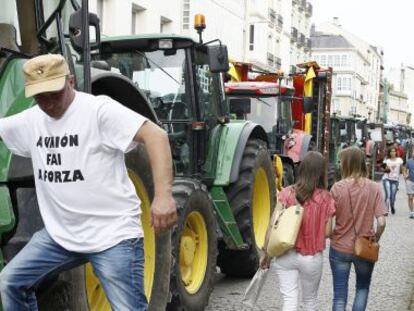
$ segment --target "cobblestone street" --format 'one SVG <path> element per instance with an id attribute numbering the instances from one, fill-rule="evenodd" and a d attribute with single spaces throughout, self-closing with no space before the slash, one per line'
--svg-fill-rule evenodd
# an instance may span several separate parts
<path id="1" fill-rule="evenodd" d="M 380 242 L 381 246 L 380 259 L 374 270 L 373 278 L 367 310 L 374 311 L 389 311 L 414 310 L 413 290 L 414 286 L 414 267 L 413 263 L 414 251 L 414 219 L 409 219 L 405 187 L 403 180 L 400 184 L 400 190 L 397 195 L 396 214 L 387 217 L 387 226 L 384 234 Z M 210 300 L 207 310 L 252 310 L 241 303 L 245 288 L 249 285 L 249 280 L 228 278 L 218 273 L 217 282 Z M 282 305 L 281 296 L 278 289 L 278 280 L 275 272 L 271 270 L 255 310 L 281 310 Z M 324 256 L 324 263 L 323 274 L 319 291 L 319 310 L 330 310 L 332 298 L 332 281 L 328 258 L 328 251 L 326 250 Z M 353 299 L 355 279 L 351 276 L 350 283 L 350 291 L 347 310 L 351 310 L 351 303 Z"/>

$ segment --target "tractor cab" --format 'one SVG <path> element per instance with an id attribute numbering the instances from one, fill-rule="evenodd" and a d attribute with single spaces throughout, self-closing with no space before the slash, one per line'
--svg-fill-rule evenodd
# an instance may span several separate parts
<path id="1" fill-rule="evenodd" d="M 97 77 L 101 77 L 102 81 L 97 88 L 95 93 L 105 92 L 106 88 L 116 76 L 122 76 L 131 81 L 134 86 L 140 90 L 140 94 L 150 105 L 169 136 L 172 148 L 175 171 L 177 175 L 189 175 L 201 172 L 206 159 L 205 146 L 207 142 L 203 140 L 217 124 L 227 122 L 227 109 L 225 105 L 221 78 L 219 74 L 214 74 L 220 71 L 218 57 L 227 58 L 227 51 L 224 45 L 209 46 L 201 45 L 186 37 L 170 35 L 136 35 L 138 36 L 118 37 L 102 40 L 100 53 L 92 56 L 92 68 Z M 112 97 L 127 96 L 123 89 L 116 89 Z M 224 59 L 222 72 L 228 69 L 228 61 Z M 191 147 L 192 142 L 197 142 L 197 148 Z"/>
<path id="2" fill-rule="evenodd" d="M 286 86 L 282 86 L 273 82 L 249 82 L 230 82 L 225 84 L 225 91 L 229 105 L 230 113 L 233 118 L 241 120 L 249 120 L 263 126 L 268 136 L 271 152 L 280 154 L 284 154 L 284 140 L 292 134 L 293 124 L 291 108 L 293 89 Z"/>

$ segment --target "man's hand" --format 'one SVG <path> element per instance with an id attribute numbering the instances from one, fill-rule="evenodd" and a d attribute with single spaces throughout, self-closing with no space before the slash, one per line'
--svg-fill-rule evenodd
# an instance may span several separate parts
<path id="1" fill-rule="evenodd" d="M 162 233 L 166 231 L 176 224 L 177 220 L 177 211 L 174 199 L 171 195 L 165 195 L 161 196 L 156 196 L 153 201 L 151 208 L 151 225 L 154 229 L 156 234 Z"/>

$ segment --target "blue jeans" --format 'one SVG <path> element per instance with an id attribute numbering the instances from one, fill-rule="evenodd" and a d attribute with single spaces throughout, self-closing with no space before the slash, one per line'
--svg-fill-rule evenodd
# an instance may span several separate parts
<path id="1" fill-rule="evenodd" d="M 395 209 L 395 205 L 396 195 L 398 190 L 399 182 L 395 180 L 385 179 L 384 178 L 383 183 L 383 184 L 385 192 L 385 201 L 387 206 L 387 210 L 390 206 L 392 211 L 396 210 Z"/>
<path id="2" fill-rule="evenodd" d="M 333 277 L 334 297 L 332 311 L 345 311 L 346 309 L 348 294 L 348 283 L 351 266 L 353 263 L 356 274 L 356 291 L 352 311 L 362 311 L 366 309 L 372 272 L 373 272 L 374 264 L 357 258 L 351 254 L 338 251 L 330 247 L 329 259 Z"/>
<path id="3" fill-rule="evenodd" d="M 33 235 L 29 242 L 5 267 L 0 274 L 0 288 L 3 310 L 38 310 L 34 289 L 47 276 L 59 273 L 80 265 L 88 261 L 92 264 L 94 270 L 102 285 L 113 310 L 147 310 L 147 302 L 143 286 L 144 262 L 143 239 L 127 239 L 104 251 L 95 253 L 78 253 L 68 251 L 53 241 L 44 228 Z"/>

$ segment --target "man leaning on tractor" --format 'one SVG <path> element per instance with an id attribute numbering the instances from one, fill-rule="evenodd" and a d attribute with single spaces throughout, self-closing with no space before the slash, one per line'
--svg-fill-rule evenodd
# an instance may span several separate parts
<path id="1" fill-rule="evenodd" d="M 140 220 L 140 201 L 128 176 L 123 155 L 140 143 L 144 143 L 149 155 L 155 186 L 155 194 L 151 209 L 151 221 L 156 234 L 167 230 L 176 222 L 177 216 L 172 191 L 172 163 L 167 134 L 155 124 L 106 96 L 95 96 L 74 90 L 74 78 L 70 73 L 65 59 L 60 55 L 47 54 L 28 60 L 24 66 L 26 97 L 34 96 L 38 105 L 15 115 L 0 120 L 0 136 L 12 153 L 32 159 L 38 202 L 45 228 L 35 233 L 29 242 L 22 250 L 0 273 L 0 291 L 4 310 L 38 310 L 34 288 L 46 276 L 59 273 L 90 261 L 102 285 L 113 310 L 147 310 L 147 303 L 143 287 L 143 269 L 144 263 L 143 232 Z"/>

